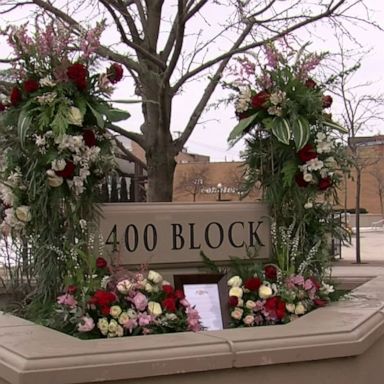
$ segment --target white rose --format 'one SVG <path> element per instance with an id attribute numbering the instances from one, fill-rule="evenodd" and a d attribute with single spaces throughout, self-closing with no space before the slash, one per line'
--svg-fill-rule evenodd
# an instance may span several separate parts
<path id="1" fill-rule="evenodd" d="M 68 117 L 68 123 L 74 125 L 78 126 L 82 126 L 83 120 L 83 116 L 80 110 L 76 107 L 72 106 L 71 108 L 70 106 Z"/>
<path id="2" fill-rule="evenodd" d="M 127 323 L 130 319 L 130 317 L 129 317 L 127 312 L 122 312 L 119 317 L 118 320 L 119 324 L 123 325 Z"/>
<path id="3" fill-rule="evenodd" d="M 154 291 L 153 286 L 149 283 L 147 282 L 144 286 L 144 290 L 149 293 L 153 292 Z"/>
<path id="4" fill-rule="evenodd" d="M 294 313 L 295 311 L 295 304 L 289 303 L 287 303 L 286 306 L 286 310 L 291 313 Z"/>
<path id="5" fill-rule="evenodd" d="M 238 287 L 232 287 L 229 291 L 229 296 L 236 296 L 234 297 L 242 298 L 243 294 L 243 292 L 242 288 Z"/>
<path id="6" fill-rule="evenodd" d="M 234 276 L 228 280 L 227 285 L 230 287 L 240 287 L 242 284 L 242 279 L 238 276 Z"/>
<path id="7" fill-rule="evenodd" d="M 243 313 L 243 309 L 239 308 L 235 308 L 231 313 L 231 317 L 237 320 L 240 320 L 242 317 Z"/>
<path id="8" fill-rule="evenodd" d="M 112 319 L 109 323 L 108 330 L 110 333 L 117 333 L 117 328 L 118 330 L 119 325 L 116 320 Z"/>
<path id="9" fill-rule="evenodd" d="M 123 337 L 124 335 L 124 331 L 123 326 L 122 328 L 119 324 L 117 327 L 116 333 L 117 337 Z"/>
<path id="10" fill-rule="evenodd" d="M 122 312 L 122 310 L 120 306 L 116 305 L 112 306 L 111 305 L 110 311 L 110 315 L 114 318 L 118 318 L 119 316 Z"/>
<path id="11" fill-rule="evenodd" d="M 249 325 L 253 324 L 254 322 L 254 316 L 250 315 L 247 315 L 243 320 L 244 324 Z"/>
<path id="12" fill-rule="evenodd" d="M 119 282 L 118 283 L 116 287 L 117 290 L 122 294 L 128 294 L 133 285 L 131 281 L 127 279 Z"/>
<path id="13" fill-rule="evenodd" d="M 107 319 L 106 318 L 102 318 L 98 320 L 97 326 L 102 334 L 107 336 L 109 324 Z"/>
<path id="14" fill-rule="evenodd" d="M 25 223 L 31 221 L 32 218 L 29 206 L 24 206 L 24 205 L 16 208 L 15 213 L 17 219 Z"/>
<path id="15" fill-rule="evenodd" d="M 313 179 L 313 177 L 311 173 L 304 173 L 303 177 L 304 181 L 309 182 L 311 182 Z"/>
<path id="16" fill-rule="evenodd" d="M 66 160 L 62 159 L 56 159 L 51 162 L 51 166 L 54 171 L 60 171 L 64 170 L 64 169 L 66 165 Z"/>
<path id="17" fill-rule="evenodd" d="M 159 273 L 152 270 L 151 269 L 148 273 L 147 279 L 155 283 L 155 284 L 159 284 L 163 279 L 163 278 Z"/>
<path id="18" fill-rule="evenodd" d="M 254 309 L 256 307 L 256 303 L 254 301 L 250 300 L 248 300 L 245 304 L 246 308 L 250 309 Z"/>
<path id="19" fill-rule="evenodd" d="M 273 293 L 272 288 L 266 285 L 260 285 L 258 293 L 260 298 L 265 299 L 267 299 L 272 296 Z"/>
<path id="20" fill-rule="evenodd" d="M 174 321 L 178 319 L 177 315 L 173 313 L 167 313 L 166 316 L 167 320 L 172 321 Z"/>
<path id="21" fill-rule="evenodd" d="M 309 209 L 313 207 L 313 203 L 312 202 L 308 202 L 304 204 L 304 208 L 307 209 Z"/>
<path id="22" fill-rule="evenodd" d="M 148 312 L 153 315 L 155 316 L 159 316 L 162 312 L 162 309 L 159 303 L 157 302 L 150 301 L 149 303 L 148 301 Z"/>
<path id="23" fill-rule="evenodd" d="M 48 177 L 48 185 L 52 187 L 58 187 L 62 185 L 64 180 L 62 177 L 57 176 L 55 177 Z"/>
<path id="24" fill-rule="evenodd" d="M 303 315 L 306 311 L 305 306 L 300 302 L 296 305 L 294 313 L 297 315 Z"/>
<path id="25" fill-rule="evenodd" d="M 128 315 L 130 319 L 137 319 L 137 313 L 134 309 L 130 308 L 127 311 L 127 315 Z"/>

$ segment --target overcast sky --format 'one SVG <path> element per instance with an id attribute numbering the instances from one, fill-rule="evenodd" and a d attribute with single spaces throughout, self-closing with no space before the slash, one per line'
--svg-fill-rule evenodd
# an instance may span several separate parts
<path id="1" fill-rule="evenodd" d="M 227 143 L 227 138 L 236 121 L 234 117 L 234 109 L 231 105 L 227 107 L 223 105 L 217 110 L 212 110 L 204 115 L 201 122 L 195 129 L 186 146 L 189 152 L 211 155 L 211 161 L 231 161 L 239 159 L 239 152 L 242 148 L 242 142 L 229 150 Z M 376 94 L 384 90 L 384 46 L 382 42 L 384 38 L 384 33 L 367 26 L 349 27 L 349 31 L 355 36 L 365 50 L 371 49 L 370 53 L 366 55 L 363 65 L 355 79 L 357 83 L 368 81 L 372 82 L 369 92 Z M 189 86 L 184 94 L 174 99 L 172 122 L 172 131 L 175 135 L 184 127 L 193 108 L 201 95 L 203 84 L 197 81 Z M 299 35 L 303 41 L 312 41 L 311 51 L 323 51 L 338 52 L 338 45 L 335 37 L 330 31 L 325 24 L 311 29 L 313 33 L 310 37 L 303 32 Z M 132 116 L 123 126 L 133 131 L 138 131 L 143 120 L 140 106 L 131 104 L 126 107 L 131 112 Z M 364 0 L 368 7 L 374 11 L 373 15 L 377 23 L 384 19 L 384 0 Z M 133 90 L 128 81 L 118 85 L 114 95 L 115 99 L 134 97 Z M 223 94 L 219 86 L 212 101 L 222 98 Z M 372 127 L 371 133 L 384 133 L 384 127 Z M 0 50 L 3 56 L 7 49 L 3 39 L 0 43 Z M 225 17 L 225 9 L 222 15 L 216 13 L 215 17 L 219 19 Z M 107 36 L 106 40 L 116 41 L 116 36 Z M 349 48 L 359 48 L 354 44 L 348 41 Z M 331 109 L 333 113 L 337 112 L 337 105 Z M 2 17 L 2 24 L 10 19 Z"/>

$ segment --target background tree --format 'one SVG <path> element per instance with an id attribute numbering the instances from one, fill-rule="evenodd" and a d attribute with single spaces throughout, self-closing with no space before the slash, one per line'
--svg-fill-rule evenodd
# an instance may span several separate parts
<path id="1" fill-rule="evenodd" d="M 143 122 L 140 133 L 130 132 L 116 126 L 110 128 L 139 144 L 145 150 L 148 169 L 148 201 L 171 201 L 176 155 L 184 146 L 203 113 L 228 63 L 234 55 L 256 48 L 322 19 L 326 19 L 328 23 L 335 21 L 340 24 L 340 17 L 349 17 L 351 9 L 364 2 L 357 0 L 318 0 L 314 2 L 293 0 L 281 2 L 274 0 L 222 0 L 218 1 L 198 0 L 91 0 L 83 1 L 5 0 L 0 3 L 0 12 L 33 10 L 36 14 L 36 24 L 58 20 L 66 25 L 76 35 L 85 34 L 88 21 L 96 22 L 106 18 L 108 26 L 117 34 L 114 44 L 100 46 L 97 52 L 100 57 L 118 62 L 127 69 L 134 82 L 136 93 L 142 103 Z M 184 127 L 177 127 L 183 133 L 175 140 L 171 134 L 171 123 L 174 100 L 185 88 L 189 82 L 199 78 L 202 85 L 201 97 L 197 99 Z"/>
<path id="2" fill-rule="evenodd" d="M 204 188 L 206 184 L 208 175 L 208 166 L 204 164 L 192 165 L 189 170 L 184 172 L 181 177 L 179 183 L 174 188 L 181 193 L 187 193 L 192 195 L 193 202 L 195 202 L 197 197 L 201 192 L 202 188 Z"/>

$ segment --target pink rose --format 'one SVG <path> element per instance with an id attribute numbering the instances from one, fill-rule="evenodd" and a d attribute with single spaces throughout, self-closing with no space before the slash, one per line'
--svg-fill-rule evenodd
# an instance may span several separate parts
<path id="1" fill-rule="evenodd" d="M 145 326 L 150 324 L 152 320 L 152 316 L 151 316 L 144 312 L 144 313 L 139 314 L 138 318 L 138 322 L 140 326 Z"/>
<path id="2" fill-rule="evenodd" d="M 143 311 L 146 309 L 148 302 L 148 300 L 146 296 L 140 292 L 137 292 L 136 294 L 131 300 L 134 304 L 137 310 L 139 311 Z"/>
<path id="3" fill-rule="evenodd" d="M 65 305 L 71 307 L 69 308 L 73 308 L 76 307 L 77 303 L 77 302 L 73 295 L 69 294 L 65 294 L 60 296 L 57 298 L 57 303 L 61 305 Z"/>

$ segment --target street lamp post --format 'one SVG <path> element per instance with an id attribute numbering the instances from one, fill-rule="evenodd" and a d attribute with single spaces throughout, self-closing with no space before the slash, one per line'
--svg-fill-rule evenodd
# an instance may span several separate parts
<path id="1" fill-rule="evenodd" d="M 222 184 L 220 183 L 217 184 L 218 192 L 218 201 L 219 201 L 223 200 L 221 198 L 222 188 Z"/>

